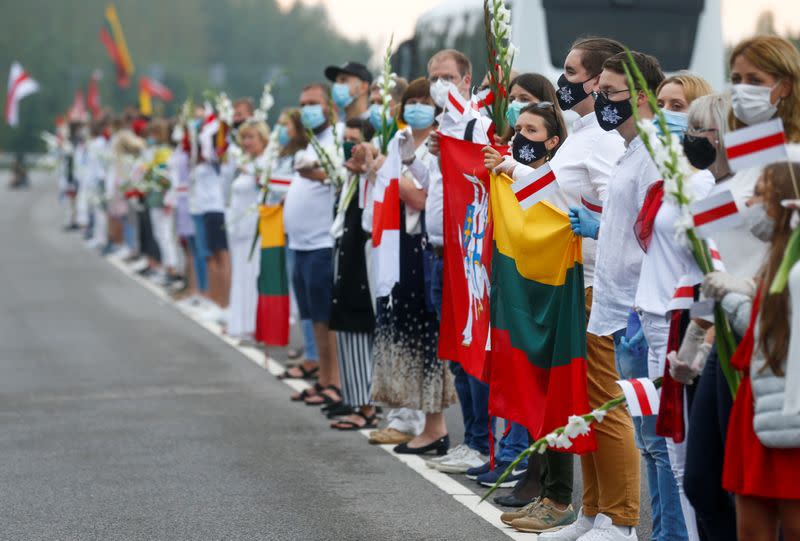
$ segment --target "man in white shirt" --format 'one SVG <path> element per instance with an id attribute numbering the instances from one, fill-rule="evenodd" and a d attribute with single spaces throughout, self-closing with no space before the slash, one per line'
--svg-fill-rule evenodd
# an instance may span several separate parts
<path id="1" fill-rule="evenodd" d="M 312 319 L 319 358 L 319 384 L 326 389 L 320 393 L 335 401 L 341 401 L 341 394 L 328 386 L 340 387 L 340 382 L 335 343 L 335 333 L 331 332 L 328 325 L 333 281 L 333 238 L 330 233 L 333 222 L 334 202 L 334 191 L 313 147 L 309 145 L 304 152 L 299 152 L 295 162 L 296 173 L 285 199 L 284 208 L 284 225 L 288 240 L 288 248 L 295 251 L 295 264 L 292 279 L 301 319 Z M 322 148 L 332 151 L 336 143 L 334 130 L 330 122 L 331 116 L 328 86 L 322 83 L 313 83 L 303 89 L 300 97 L 301 119 L 306 128 L 312 130 Z M 305 399 L 308 404 L 323 404 L 324 398 L 318 392 L 306 392 Z"/>
<path id="2" fill-rule="evenodd" d="M 625 141 L 626 149 L 611 174 L 598 232 L 589 225 L 586 212 L 572 212 L 573 227 L 585 236 L 597 236 L 598 240 L 594 282 L 593 303 L 587 331 L 598 336 L 611 336 L 614 340 L 617 368 L 620 378 L 647 377 L 647 349 L 629 347 L 625 341 L 629 315 L 633 306 L 640 273 L 643 254 L 634 233 L 634 225 L 651 185 L 660 179 L 660 175 L 636 129 L 627 81 L 623 66 L 627 61 L 626 53 L 620 53 L 605 61 L 599 81 L 599 90 L 596 96 L 595 111 L 599 125 L 607 131 L 616 130 Z M 664 439 L 655 433 L 655 416 L 634 419 L 637 445 L 641 450 L 647 465 L 649 490 L 652 495 L 659 495 L 652 510 L 653 528 L 669 538 L 686 539 L 686 529 Z M 603 529 L 607 539 L 636 539 L 632 524 L 598 513 L 592 529 Z M 648 55 L 632 52 L 634 60 L 642 72 L 650 90 L 654 92 L 663 78 L 658 60 Z M 646 121 L 654 117 L 643 92 L 639 92 L 636 101 L 639 117 Z M 591 519 L 587 513 L 578 520 L 586 527 Z"/>

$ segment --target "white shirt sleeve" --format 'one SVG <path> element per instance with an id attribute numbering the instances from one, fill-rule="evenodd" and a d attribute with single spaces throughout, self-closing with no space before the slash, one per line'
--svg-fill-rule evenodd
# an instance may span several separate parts
<path id="1" fill-rule="evenodd" d="M 603 134 L 603 136 L 597 138 L 592 150 L 585 162 L 589 178 L 594 195 L 603 202 L 606 200 L 607 188 L 611 173 L 617 161 L 624 152 L 624 145 L 621 138 L 616 136 Z"/>

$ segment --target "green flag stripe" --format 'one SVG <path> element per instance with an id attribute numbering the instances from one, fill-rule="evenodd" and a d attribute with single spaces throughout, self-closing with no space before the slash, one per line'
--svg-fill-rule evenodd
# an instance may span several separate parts
<path id="1" fill-rule="evenodd" d="M 529 280 L 520 275 L 513 259 L 499 252 L 495 245 L 492 262 L 491 299 L 491 321 L 494 328 L 508 331 L 513 347 L 524 352 L 529 361 L 540 369 L 547 369 L 568 364 L 574 359 L 586 356 L 585 335 L 580 331 L 585 328 L 583 272 L 582 265 L 577 263 L 567 271 L 565 282 L 562 286 L 553 286 Z M 580 310 L 574 310 L 575 306 L 581 306 Z"/>
<path id="2" fill-rule="evenodd" d="M 286 264 L 286 251 L 284 246 L 274 247 L 261 249 L 260 271 L 258 279 L 258 291 L 260 295 L 288 295 L 288 280 Z"/>

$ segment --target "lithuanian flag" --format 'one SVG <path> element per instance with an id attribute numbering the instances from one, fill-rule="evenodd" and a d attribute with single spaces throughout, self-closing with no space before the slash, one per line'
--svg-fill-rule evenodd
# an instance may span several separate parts
<path id="1" fill-rule="evenodd" d="M 113 4 L 109 4 L 105 10 L 105 24 L 100 31 L 100 38 L 115 65 L 117 73 L 117 82 L 119 86 L 124 88 L 129 86 L 130 82 L 130 78 L 134 72 L 134 66 L 129 53 L 119 18 L 116 9 Z"/>
<path id="2" fill-rule="evenodd" d="M 510 186 L 513 181 L 505 175 L 491 175 L 491 210 L 494 221 L 494 241 L 491 274 L 491 349 L 488 366 L 488 379 L 490 387 L 490 414 L 523 424 L 536 439 L 567 423 L 568 416 L 589 413 L 587 381 L 584 289 L 581 239 L 573 234 L 567 215 L 545 200 L 526 210 L 521 207 Z M 596 447 L 593 435 L 578 437 L 569 451 L 579 453 L 593 451 Z"/>
<path id="3" fill-rule="evenodd" d="M 261 205 L 259 209 L 259 233 L 261 245 L 260 273 L 258 280 L 258 300 L 255 336 L 256 340 L 272 346 L 286 346 L 289 342 L 289 296 L 286 260 L 285 235 L 283 224 L 283 207 L 279 205 Z"/>

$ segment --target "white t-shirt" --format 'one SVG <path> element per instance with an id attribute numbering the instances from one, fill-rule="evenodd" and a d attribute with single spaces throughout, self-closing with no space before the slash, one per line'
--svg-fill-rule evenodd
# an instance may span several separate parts
<path id="1" fill-rule="evenodd" d="M 582 194 L 605 202 L 609 176 L 617 161 L 625 152 L 624 141 L 616 130 L 607 132 L 600 127 L 595 114 L 593 112 L 580 118 L 573 123 L 571 132 L 554 156 L 550 163 L 558 182 L 559 190 L 547 199 L 568 214 L 570 207 L 580 207 Z M 584 284 L 587 288 L 593 286 L 596 255 L 596 240 L 589 238 L 582 238 L 582 245 Z"/>
<path id="2" fill-rule="evenodd" d="M 239 241 L 252 240 L 258 219 L 257 206 L 259 202 L 260 188 L 257 182 L 256 173 L 264 170 L 266 163 L 264 154 L 257 159 L 243 163 L 231 185 L 231 192 L 230 203 L 226 220 L 226 228 L 229 239 Z"/>
<path id="3" fill-rule="evenodd" d="M 223 193 L 223 182 L 220 174 L 215 166 L 207 162 L 202 162 L 196 165 L 194 172 L 194 182 L 190 206 L 193 202 L 193 207 L 192 211 L 201 214 L 213 212 L 224 212 L 225 205 L 225 201 Z"/>
<path id="4" fill-rule="evenodd" d="M 680 209 L 666 194 L 654 222 L 652 236 L 647 252 L 643 258 L 635 302 L 636 307 L 648 313 L 665 317 L 670 302 L 681 278 L 686 275 L 692 275 L 694 284 L 702 281 L 702 274 L 687 246 L 680 245 L 676 240 L 675 224 L 680 217 Z M 714 186 L 714 177 L 708 170 L 695 172 L 688 180 L 688 188 L 695 201 L 705 198 Z"/>
<path id="5" fill-rule="evenodd" d="M 593 303 L 587 332 L 600 336 L 609 335 L 627 326 L 628 313 L 633 306 L 638 285 L 643 253 L 634 234 L 634 225 L 650 186 L 662 178 L 641 139 L 638 135 L 631 142 L 611 173 L 599 231 L 593 293 Z"/>
<path id="6" fill-rule="evenodd" d="M 722 259 L 729 273 L 742 278 L 754 278 L 765 261 L 768 245 L 757 239 L 749 230 L 749 225 L 743 220 L 738 227 L 714 233 L 712 237 L 716 243 Z M 745 210 L 747 200 L 752 196 L 756 183 L 764 167 L 754 167 L 736 173 L 733 177 L 714 186 L 709 195 L 715 195 L 724 191 L 730 191 L 740 211 Z M 794 162 L 800 162 L 800 144 L 787 144 L 789 159 Z"/>
<path id="7" fill-rule="evenodd" d="M 295 173 L 284 202 L 284 225 L 288 240 L 289 249 L 307 251 L 328 248 L 332 248 L 334 243 L 330 231 L 333 221 L 334 190 L 331 184 L 308 179 Z M 316 136 L 323 148 L 329 147 L 334 144 L 333 128 L 329 127 Z M 318 156 L 311 145 L 297 154 L 299 160 L 301 153 L 305 153 L 308 158 L 317 160 Z"/>

